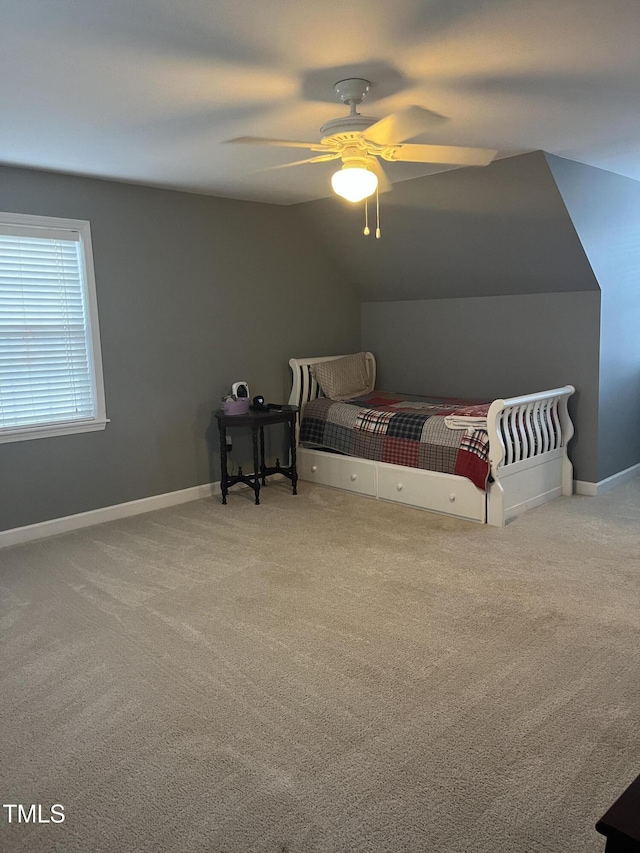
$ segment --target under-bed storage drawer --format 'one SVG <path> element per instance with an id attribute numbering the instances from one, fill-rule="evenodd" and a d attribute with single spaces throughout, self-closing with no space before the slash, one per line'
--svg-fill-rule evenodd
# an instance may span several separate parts
<path id="1" fill-rule="evenodd" d="M 384 499 L 469 519 L 485 522 L 486 495 L 469 481 L 456 476 L 435 472 L 426 472 L 378 463 L 378 497 Z"/>
<path id="2" fill-rule="evenodd" d="M 298 452 L 297 468 L 299 477 L 304 480 L 335 487 L 371 496 L 376 496 L 376 466 L 374 462 L 317 451 L 300 448 Z"/>

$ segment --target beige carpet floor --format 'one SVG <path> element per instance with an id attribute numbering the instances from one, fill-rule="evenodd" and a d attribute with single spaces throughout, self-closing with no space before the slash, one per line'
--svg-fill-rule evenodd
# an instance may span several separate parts
<path id="1" fill-rule="evenodd" d="M 64 804 L 66 821 L 57 825 L 8 824 L 6 808 L 0 816 L 1 851 L 276 853 L 406 853 L 426 850 L 441 853 L 588 853 L 605 849 L 593 823 L 640 771 L 640 480 L 600 498 L 564 498 L 526 514 L 501 531 L 304 484 L 295 498 L 281 482 L 266 487 L 260 508 L 245 494 L 233 494 L 227 507 L 205 500 L 0 551 L 0 753 L 1 803 Z"/>

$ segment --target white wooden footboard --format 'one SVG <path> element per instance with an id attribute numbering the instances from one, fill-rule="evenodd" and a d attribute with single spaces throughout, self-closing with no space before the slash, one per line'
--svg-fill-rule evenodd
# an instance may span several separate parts
<path id="1" fill-rule="evenodd" d="M 300 478 L 368 495 L 503 527 L 508 519 L 561 494 L 571 494 L 573 482 L 572 467 L 567 455 L 567 445 L 573 434 L 573 426 L 568 414 L 567 400 L 575 390 L 572 385 L 557 389 L 493 402 L 488 413 L 489 453 L 492 481 L 486 495 L 462 477 L 417 469 L 410 469 L 301 447 L 297 453 Z M 293 381 L 289 403 L 300 407 L 300 420 L 308 402 L 323 395 L 310 370 L 311 365 L 343 356 L 290 359 Z M 366 355 L 371 392 L 375 388 L 376 370 L 375 357 L 369 351 Z"/>
<path id="2" fill-rule="evenodd" d="M 561 388 L 493 402 L 488 413 L 487 425 L 490 442 L 489 458 L 493 482 L 489 486 L 487 494 L 487 523 L 501 527 L 510 518 L 560 495 L 571 495 L 573 487 L 572 466 L 567 454 L 567 446 L 574 433 L 573 425 L 568 413 L 568 398 L 576 391 L 573 386 L 568 385 Z"/>

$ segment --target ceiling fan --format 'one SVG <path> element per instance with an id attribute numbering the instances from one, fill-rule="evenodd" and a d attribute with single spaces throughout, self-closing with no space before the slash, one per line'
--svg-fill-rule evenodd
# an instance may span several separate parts
<path id="1" fill-rule="evenodd" d="M 356 108 L 364 99 L 372 83 L 363 78 L 348 78 L 335 84 L 335 90 L 340 99 L 349 107 L 349 115 L 327 121 L 320 129 L 321 142 L 304 142 L 252 137 L 241 137 L 229 141 L 235 143 L 309 149 L 318 156 L 272 168 L 278 169 L 341 159 L 343 165 L 332 177 L 332 187 L 337 194 L 352 202 L 358 202 L 371 196 L 377 190 L 382 193 L 390 188 L 390 182 L 380 161 L 444 164 L 463 166 L 487 166 L 493 159 L 498 151 L 486 149 L 422 144 L 408 144 L 404 141 L 424 132 L 432 122 L 434 114 L 415 105 L 380 119 L 359 114 Z"/>

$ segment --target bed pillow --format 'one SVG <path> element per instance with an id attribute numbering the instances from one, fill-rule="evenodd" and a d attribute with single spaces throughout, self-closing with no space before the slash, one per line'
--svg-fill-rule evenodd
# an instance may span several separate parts
<path id="1" fill-rule="evenodd" d="M 366 355 L 363 351 L 355 354 L 312 365 L 310 370 L 326 397 L 338 401 L 346 401 L 362 396 L 370 391 L 366 362 Z"/>

